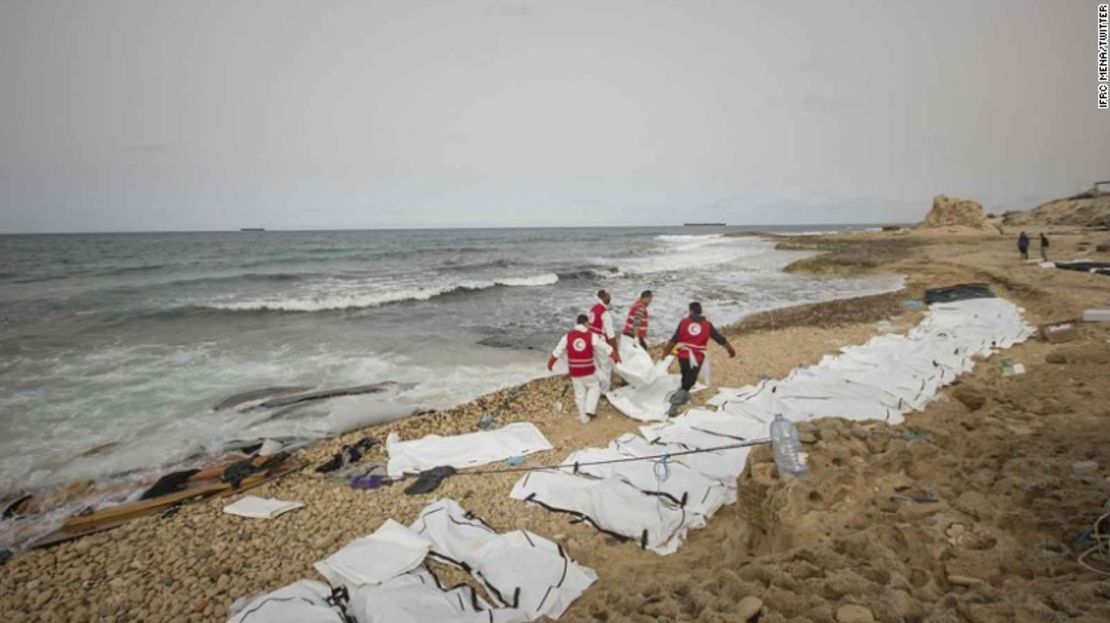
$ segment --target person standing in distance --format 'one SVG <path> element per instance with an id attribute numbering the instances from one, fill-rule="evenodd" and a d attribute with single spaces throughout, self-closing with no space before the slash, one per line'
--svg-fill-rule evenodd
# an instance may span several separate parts
<path id="1" fill-rule="evenodd" d="M 1028 251 L 1030 244 L 1030 240 L 1025 231 L 1021 231 L 1017 241 L 1018 249 L 1023 260 L 1028 260 Z"/>

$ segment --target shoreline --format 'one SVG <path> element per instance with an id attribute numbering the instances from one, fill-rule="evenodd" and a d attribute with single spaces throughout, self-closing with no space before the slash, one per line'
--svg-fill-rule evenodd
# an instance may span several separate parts
<path id="1" fill-rule="evenodd" d="M 396 431 L 406 440 L 430 433 L 448 435 L 473 431 L 484 413 L 498 411 L 497 425 L 532 420 L 550 440 L 555 450 L 525 457 L 525 466 L 557 461 L 574 449 L 603 443 L 638 424 L 604 404 L 597 421 L 583 427 L 570 415 L 552 410 L 567 383 L 561 376 L 543 377 L 481 396 L 456 407 L 319 440 L 295 453 L 308 467 L 252 492 L 257 495 L 304 501 L 307 507 L 272 521 L 245 522 L 221 513 L 225 499 L 186 505 L 170 518 L 146 517 L 107 532 L 21 555 L 0 568 L 0 602 L 15 620 L 51 620 L 42 611 L 67 620 L 222 620 L 231 601 L 315 575 L 310 565 L 351 539 L 371 532 L 388 516 L 406 523 L 433 498 L 450 496 L 500 530 L 527 528 L 558 542 L 581 563 L 597 570 L 601 579 L 568 612 L 563 620 L 590 620 L 602 613 L 678 619 L 690 618 L 690 595 L 706 593 L 699 610 L 708 612 L 746 596 L 758 596 L 772 615 L 789 612 L 783 590 L 799 599 L 801 594 L 771 579 L 797 564 L 781 558 L 803 543 L 818 551 L 826 539 L 808 528 L 806 513 L 823 513 L 835 525 L 853 525 L 849 511 L 874 494 L 860 493 L 849 503 L 837 498 L 837 488 L 848 486 L 833 468 L 824 469 L 810 482 L 785 486 L 769 475 L 767 452 L 753 451 L 740 484 L 741 502 L 723 510 L 675 556 L 663 558 L 611 542 L 601 534 L 507 498 L 515 477 L 451 478 L 432 496 L 402 496 L 398 487 L 363 492 L 309 474 L 343 445 L 369 433 L 380 442 L 363 462 L 382 460 L 385 435 Z M 859 343 L 879 332 L 904 330 L 915 325 L 922 312 L 904 308 L 904 299 L 919 299 L 922 288 L 973 280 L 989 280 L 996 293 L 1025 306 L 1030 323 L 1070 314 L 1098 296 L 1110 296 L 1110 289 L 1090 280 L 1106 278 L 998 264 L 993 258 L 1006 256 L 999 238 L 916 240 L 885 259 L 861 255 L 855 264 L 822 253 L 793 270 L 870 271 L 898 272 L 907 276 L 901 291 L 795 306 L 754 314 L 720 329 L 740 351 L 736 361 L 711 348 L 716 384 L 736 386 L 755 381 L 762 374 L 777 378 L 847 344 Z M 849 434 L 843 423 L 830 418 L 804 428 L 803 435 L 818 438 L 812 454 L 819 463 L 829 457 L 869 457 L 881 467 L 885 457 Z M 793 244 L 900 246 L 893 235 L 867 233 L 791 238 Z M 944 417 L 961 403 L 948 399 L 908 417 L 898 428 L 859 422 L 854 429 L 908 431 Z M 931 602 L 921 587 L 900 585 L 889 570 L 888 582 L 920 604 L 943 604 L 943 594 Z M 834 599 L 869 603 L 875 589 L 866 583 Z M 851 463 L 855 478 L 873 479 L 882 489 L 891 476 Z M 627 594 L 622 583 L 647 572 L 654 578 L 639 595 Z M 992 368 L 980 364 L 965 385 L 985 387 Z M 892 473 L 913 482 L 925 476 L 904 467 Z M 1032 342 L 1013 350 L 1041 352 L 1049 346 Z M 1069 283 L 1069 290 L 1060 293 L 1047 279 Z M 809 491 L 820 491 L 830 499 L 816 502 Z M 799 601 L 819 609 L 812 594 Z M 713 392 L 702 392 L 690 406 L 698 405 Z M 282 542 L 280 557 L 271 544 Z"/>
<path id="2" fill-rule="evenodd" d="M 501 396 L 509 396 L 523 392 L 534 383 L 566 376 L 558 374 L 540 376 L 468 398 L 450 407 L 435 409 L 418 409 L 412 416 L 362 426 L 338 435 L 313 439 L 293 446 L 291 459 L 295 461 L 322 444 L 328 446 L 333 454 L 341 447 L 387 426 L 416 418 L 440 414 L 450 418 L 456 411 L 480 404 L 487 412 L 499 410 L 507 401 Z M 869 300 L 894 294 L 905 290 L 905 283 L 896 290 L 791 305 L 751 313 L 725 325 L 719 325 L 718 329 L 730 336 L 749 327 L 750 321 L 793 311 L 813 310 L 817 313 L 824 305 L 831 304 L 830 311 L 857 299 Z M 80 478 L 41 490 L 25 489 L 17 492 L 20 496 L 29 494 L 55 505 L 72 493 L 81 494 L 85 491 L 103 486 L 108 490 L 123 491 L 122 484 L 134 472 L 125 472 L 97 478 Z M 793 272 L 792 265 L 824 255 L 823 251 L 798 244 L 791 247 L 783 247 L 790 241 L 824 237 L 831 234 L 781 234 L 774 232 L 746 231 L 721 234 L 726 237 L 756 237 L 788 250 L 813 250 L 818 254 L 814 257 L 797 260 L 782 268 L 781 272 Z M 201 460 L 169 467 L 166 473 L 192 468 L 204 470 L 227 464 L 232 459 L 245 459 L 247 455 L 239 456 L 232 449 L 222 453 L 205 457 Z M 98 454 L 119 442 L 109 442 L 86 450 L 80 456 Z M 650 344 L 650 351 L 657 360 L 661 348 L 667 340 L 663 339 Z M 133 495 L 152 485 L 157 478 L 152 476 L 138 487 L 129 491 Z M 123 502 L 98 509 L 111 509 L 131 502 Z M 335 445 L 338 439 L 348 439 L 347 444 Z M 863 229 L 846 234 L 871 233 Z M 849 274 L 845 272 L 843 276 L 861 276 Z M 893 312 L 895 306 L 887 305 Z M 18 496 L 7 501 L 19 500 Z M 775 326 L 774 321 L 766 326 Z M 385 441 L 382 433 L 379 440 Z"/>

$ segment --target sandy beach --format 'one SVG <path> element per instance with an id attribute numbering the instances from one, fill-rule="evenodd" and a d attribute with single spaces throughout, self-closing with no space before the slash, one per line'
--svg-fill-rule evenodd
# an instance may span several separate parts
<path id="1" fill-rule="evenodd" d="M 452 498 L 499 530 L 524 528 L 559 542 L 577 561 L 596 570 L 600 579 L 566 612 L 563 621 L 737 621 L 759 613 L 759 622 L 901 621 L 1110 621 L 1110 580 L 1076 564 L 1083 538 L 1110 498 L 1110 325 L 1083 322 L 1076 341 L 1055 346 L 1035 338 L 1004 353 L 1027 368 L 1024 376 L 1003 377 L 996 358 L 983 362 L 922 412 L 910 414 L 901 427 L 828 418 L 802 426 L 813 473 L 792 482 L 778 480 L 768 447 L 754 450 L 740 482 L 740 502 L 724 508 L 674 555 L 662 557 L 507 496 L 517 475 L 452 476 L 432 495 L 406 496 L 399 485 L 364 492 L 318 476 L 310 469 L 366 434 L 382 442 L 394 431 L 403 439 L 471 432 L 485 413 L 496 412 L 498 425 L 527 420 L 539 426 L 555 450 L 526 457 L 525 465 L 553 464 L 577 448 L 603 445 L 639 424 L 603 403 L 597 421 L 585 426 L 555 402 L 571 403 L 564 378 L 546 378 L 482 397 L 454 409 L 423 415 L 320 442 L 297 453 L 307 468 L 250 493 L 305 503 L 305 508 L 269 521 L 236 518 L 220 512 L 228 498 L 187 505 L 168 517 L 145 517 L 110 531 L 20 555 L 0 567 L 0 609 L 9 621 L 223 621 L 233 600 L 275 589 L 298 579 L 317 577 L 312 564 L 351 539 L 372 532 L 388 517 L 407 524 L 436 497 Z M 880 333 L 907 331 L 923 313 L 904 304 L 928 288 L 978 280 L 1022 307 L 1030 324 L 1078 318 L 1083 309 L 1110 306 L 1110 278 L 1042 267 L 1018 260 L 1011 231 L 1001 235 L 887 232 L 780 238 L 780 244 L 826 252 L 788 269 L 820 274 L 899 273 L 908 277 L 904 291 L 757 314 L 724 331 L 739 352 L 735 360 L 711 347 L 714 385 L 737 387 L 802 366 Z M 1053 256 L 1107 259 L 1093 251 L 1110 233 L 1090 230 L 1054 233 Z M 463 575 L 438 566 L 442 577 L 461 582 Z M 666 337 L 672 327 L 653 327 L 653 340 Z M 365 461 L 385 460 L 382 444 Z M 713 394 L 698 393 L 695 405 Z"/>

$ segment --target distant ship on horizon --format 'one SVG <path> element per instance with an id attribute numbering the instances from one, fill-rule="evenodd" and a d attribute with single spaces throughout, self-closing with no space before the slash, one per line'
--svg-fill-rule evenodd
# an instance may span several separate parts
<path id="1" fill-rule="evenodd" d="M 242 232 L 261 232 L 265 231 L 265 227 L 244 227 L 239 229 Z"/>

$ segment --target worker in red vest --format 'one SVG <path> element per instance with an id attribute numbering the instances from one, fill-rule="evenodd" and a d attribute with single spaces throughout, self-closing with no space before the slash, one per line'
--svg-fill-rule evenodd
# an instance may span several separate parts
<path id="1" fill-rule="evenodd" d="M 555 363 L 565 353 L 567 358 L 568 372 L 571 378 L 580 422 L 587 423 L 595 416 L 601 390 L 595 362 L 595 355 L 605 362 L 618 356 L 600 335 L 590 330 L 587 324 L 589 318 L 584 314 L 579 314 L 575 327 L 561 338 L 548 361 L 547 368 L 553 370 Z"/>
<path id="2" fill-rule="evenodd" d="M 589 330 L 596 335 L 604 339 L 613 353 L 619 353 L 615 333 L 613 329 L 612 317 L 609 308 L 611 298 L 608 292 L 604 290 L 598 290 L 595 305 L 590 309 L 589 320 Z M 612 369 L 612 361 L 620 363 L 620 355 L 616 354 L 611 362 L 609 358 L 599 360 L 597 374 L 602 394 L 607 393 L 611 387 Z"/>
<path id="3" fill-rule="evenodd" d="M 681 321 L 674 334 L 663 350 L 663 357 L 668 356 L 677 345 L 677 355 L 681 372 L 681 388 L 671 399 L 671 415 L 675 414 L 677 408 L 689 400 L 689 392 L 696 383 L 706 358 L 706 349 L 710 338 L 726 349 L 731 359 L 737 355 L 733 347 L 703 315 L 700 302 L 690 302 L 688 316 Z"/>
<path id="4" fill-rule="evenodd" d="M 629 309 L 622 335 L 630 341 L 635 339 L 646 352 L 649 348 L 646 342 L 649 320 L 648 308 L 652 301 L 653 297 L 652 291 L 646 290 L 641 293 L 640 297 Z M 626 341 L 622 338 L 622 344 Z"/>

